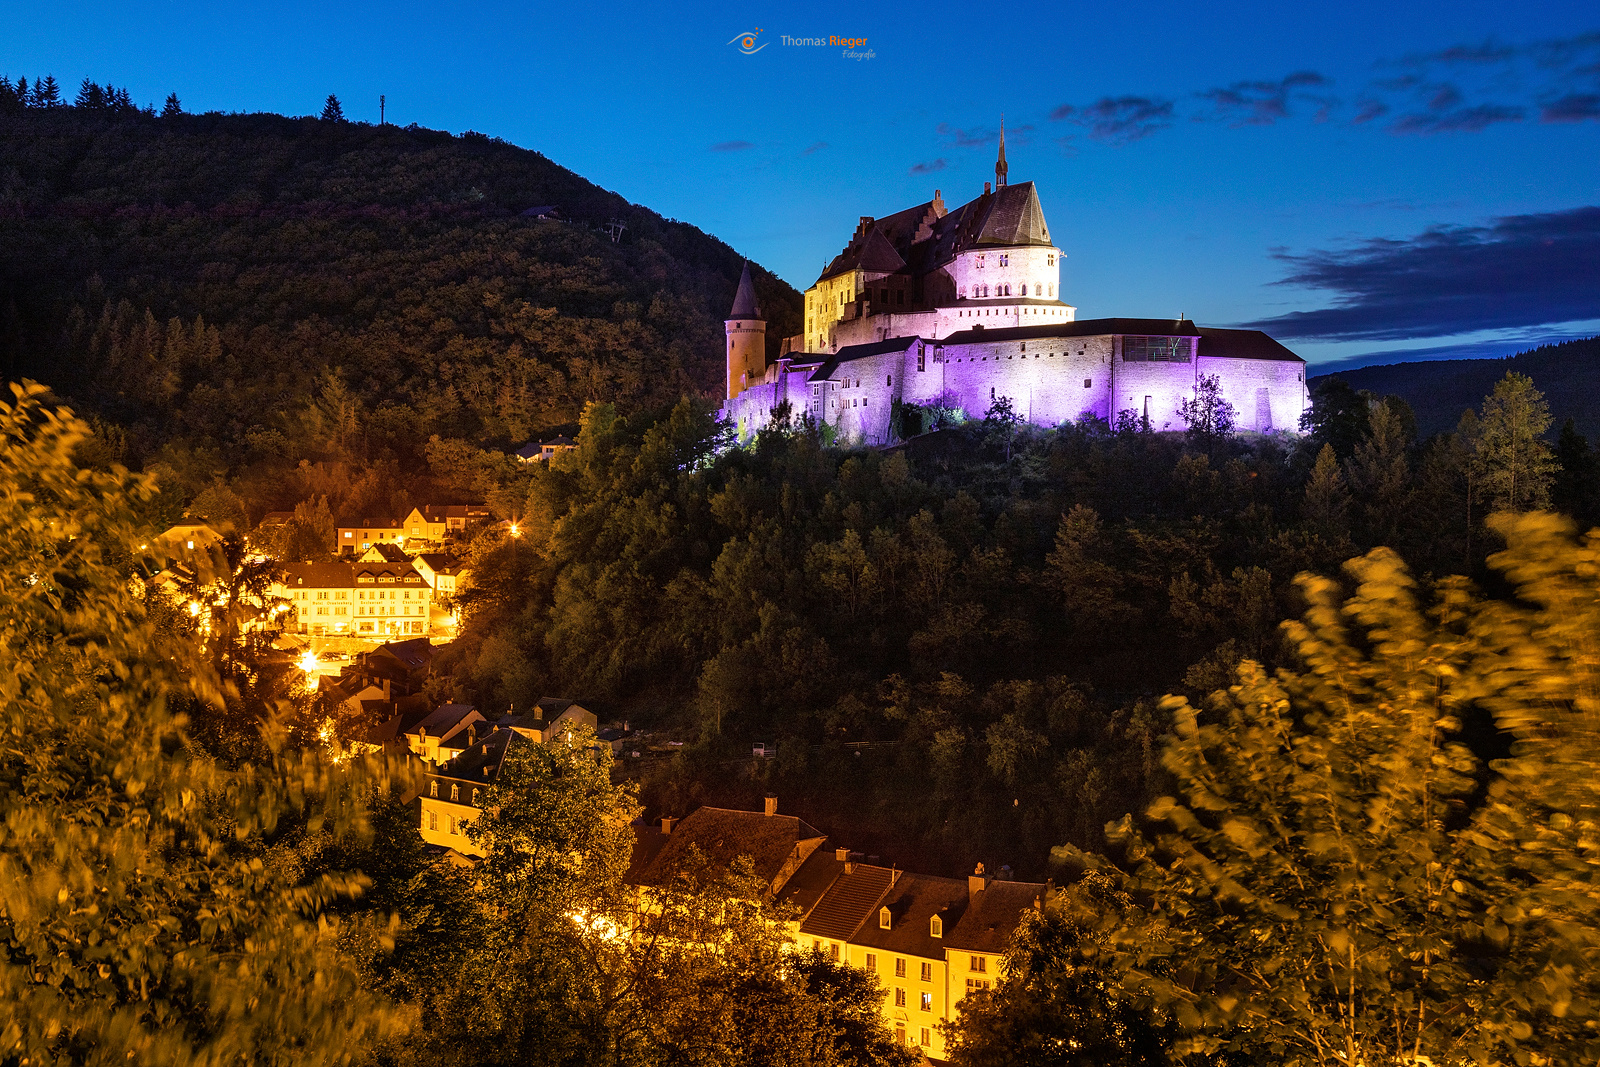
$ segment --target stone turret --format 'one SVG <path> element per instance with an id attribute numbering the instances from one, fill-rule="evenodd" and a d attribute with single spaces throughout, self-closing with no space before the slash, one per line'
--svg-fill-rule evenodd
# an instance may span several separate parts
<path id="1" fill-rule="evenodd" d="M 746 261 L 729 318 L 724 322 L 727 341 L 727 395 L 730 399 L 738 396 L 746 388 L 763 380 L 766 370 L 765 330 L 766 324 L 757 301 L 748 264 Z"/>

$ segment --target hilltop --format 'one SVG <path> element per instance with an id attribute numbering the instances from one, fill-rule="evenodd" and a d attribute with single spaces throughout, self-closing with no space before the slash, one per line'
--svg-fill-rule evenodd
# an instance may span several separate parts
<path id="1" fill-rule="evenodd" d="M 743 259 L 722 241 L 598 187 L 540 154 L 487 136 L 264 114 L 155 115 L 128 108 L 33 107 L 0 114 L 0 367 L 12 378 L 33 377 L 129 430 L 135 451 L 172 444 L 219 450 L 228 466 L 253 458 L 333 454 L 359 436 L 363 450 L 415 452 L 431 434 L 509 445 L 576 422 L 586 400 L 614 401 L 624 409 L 659 406 L 685 395 L 717 396 L 723 378 L 722 321 L 738 281 Z M 772 342 L 799 331 L 800 296 L 778 278 L 754 271 Z M 523 214 L 553 205 L 559 222 Z M 615 220 L 625 226 L 618 241 L 605 229 Z"/>
<path id="2" fill-rule="evenodd" d="M 1544 394 L 1558 425 L 1570 416 L 1579 431 L 1592 439 L 1600 432 L 1600 336 L 1534 348 L 1503 359 L 1483 359 L 1426 361 L 1367 367 L 1327 375 L 1343 379 L 1354 388 L 1378 394 L 1403 397 L 1415 412 L 1419 436 L 1453 431 L 1466 408 L 1477 408 L 1508 370 L 1527 375 Z"/>

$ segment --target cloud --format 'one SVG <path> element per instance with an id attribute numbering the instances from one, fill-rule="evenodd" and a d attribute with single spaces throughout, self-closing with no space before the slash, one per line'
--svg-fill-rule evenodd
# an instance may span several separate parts
<path id="1" fill-rule="evenodd" d="M 1087 128 L 1091 138 L 1115 144 L 1131 143 L 1173 125 L 1175 121 L 1175 102 L 1168 99 L 1137 96 L 1107 97 L 1086 106 L 1060 105 L 1050 112 L 1051 121 L 1068 121 Z"/>
<path id="2" fill-rule="evenodd" d="M 1368 99 L 1357 102 L 1358 111 L 1351 120 L 1353 124 L 1364 124 L 1382 116 L 1390 111 L 1390 106 L 1382 101 Z"/>
<path id="3" fill-rule="evenodd" d="M 913 174 L 927 174 L 945 170 L 948 166 L 947 160 L 941 157 L 934 160 L 916 163 L 911 167 L 909 172 Z"/>
<path id="4" fill-rule="evenodd" d="M 1268 125 L 1290 116 L 1290 97 L 1309 99 L 1318 104 L 1324 116 L 1333 103 L 1331 98 L 1306 94 L 1306 89 L 1331 85 L 1330 80 L 1315 71 L 1302 71 L 1293 73 L 1278 81 L 1238 81 L 1226 87 L 1202 92 L 1196 95 L 1211 103 L 1213 109 L 1210 117 L 1236 127 L 1248 125 Z"/>
<path id="5" fill-rule="evenodd" d="M 753 143 L 743 140 L 735 140 L 731 141 L 723 142 L 711 146 L 711 150 L 715 152 L 732 152 L 748 150 L 756 147 Z"/>
<path id="6" fill-rule="evenodd" d="M 947 123 L 940 123 L 935 131 L 952 146 L 960 148 L 973 148 L 998 143 L 998 128 L 976 128 L 965 130 L 954 127 Z"/>
<path id="7" fill-rule="evenodd" d="M 1544 106 L 1541 110 L 1541 121 L 1546 123 L 1563 122 L 1578 122 L 1590 119 L 1600 119 L 1600 94 L 1569 94 Z"/>
<path id="8" fill-rule="evenodd" d="M 1425 134 L 1455 132 L 1477 132 L 1497 123 L 1522 121 L 1526 114 L 1525 107 L 1483 104 L 1472 107 L 1451 108 L 1442 107 L 1424 112 L 1401 116 L 1389 127 L 1391 131 L 1400 134 Z"/>
<path id="9" fill-rule="evenodd" d="M 817 141 L 805 148 L 802 153 L 803 156 L 808 156 L 829 147 L 829 143 L 825 141 Z"/>
<path id="10" fill-rule="evenodd" d="M 1316 251 L 1299 257 L 1280 252 L 1279 258 L 1292 265 L 1292 274 L 1275 284 L 1336 293 L 1335 305 L 1321 310 L 1291 313 L 1247 324 L 1284 338 L 1336 340 L 1396 340 L 1449 336 L 1490 329 L 1517 329 L 1600 318 L 1600 207 L 1589 206 L 1558 212 L 1504 217 L 1479 227 L 1433 227 L 1408 240 L 1372 239 L 1348 251 Z"/>

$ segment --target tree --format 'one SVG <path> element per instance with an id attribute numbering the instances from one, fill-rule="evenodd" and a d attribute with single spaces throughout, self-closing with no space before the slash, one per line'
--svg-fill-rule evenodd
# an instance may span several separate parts
<path id="1" fill-rule="evenodd" d="M 0 966 L 4 1057 L 20 1063 L 343 1063 L 400 1031 L 401 1019 L 387 1002 L 362 988 L 355 970 L 334 948 L 339 926 L 327 907 L 364 887 L 359 874 L 329 872 L 306 882 L 272 859 L 267 838 L 291 822 L 358 839 L 370 830 L 361 799 L 373 787 L 408 784 L 379 762 L 359 759 L 335 768 L 276 744 L 265 764 L 229 772 L 190 748 L 176 706 L 189 696 L 217 700 L 222 682 L 181 645 L 164 643 L 116 559 L 128 559 L 136 542 L 132 505 L 155 491 L 148 477 L 77 469 L 70 457 L 87 430 L 70 412 L 45 408 L 38 385 L 12 386 L 15 403 L 0 406 L 0 517 L 8 530 L 0 559 L 0 729 L 0 924 L 8 947 Z"/>
<path id="2" fill-rule="evenodd" d="M 1218 442 L 1233 432 L 1236 420 L 1235 408 L 1223 397 L 1219 375 L 1201 375 L 1196 387 L 1196 396 L 1179 401 L 1179 416 L 1186 424 L 1190 441 L 1210 454 Z"/>
<path id="3" fill-rule="evenodd" d="M 319 496 L 298 503 L 284 531 L 284 541 L 279 554 L 282 560 L 290 562 L 313 562 L 325 560 L 334 549 L 337 530 L 326 496 Z"/>
<path id="4" fill-rule="evenodd" d="M 35 106 L 50 108 L 62 106 L 61 91 L 53 76 L 48 74 L 42 82 L 36 80 L 33 91 Z"/>
<path id="5" fill-rule="evenodd" d="M 1356 448 L 1347 465 L 1350 489 L 1361 514 L 1363 530 L 1367 544 L 1394 544 L 1407 524 L 1412 494 L 1409 464 L 1406 451 L 1407 444 L 1402 417 L 1386 400 L 1374 404 L 1369 419 L 1368 434 Z"/>
<path id="6" fill-rule="evenodd" d="M 1319 452 L 1310 478 L 1306 484 L 1302 506 L 1302 517 L 1315 533 L 1331 544 L 1338 545 L 1345 543 L 1349 537 L 1348 516 L 1350 496 L 1340 473 L 1335 451 L 1331 444 L 1324 444 Z"/>
<path id="7" fill-rule="evenodd" d="M 1573 419 L 1569 417 L 1563 424 L 1558 440 L 1555 457 L 1558 464 L 1551 491 L 1552 504 L 1555 509 L 1574 518 L 1581 523 L 1592 523 L 1600 519 L 1600 456 L 1592 449 L 1586 437 L 1577 430 Z"/>
<path id="8" fill-rule="evenodd" d="M 1336 456 L 1342 460 L 1352 455 L 1358 443 L 1367 436 L 1370 408 L 1368 396 L 1354 389 L 1343 379 L 1335 377 L 1323 377 L 1310 388 L 1311 407 L 1301 415 L 1301 429 L 1310 433 L 1314 444 L 1332 446 Z"/>
<path id="9" fill-rule="evenodd" d="M 1105 917 L 1132 908 L 1132 899 L 1107 875 L 1093 871 L 1071 887 L 1053 894 L 1042 913 L 1026 912 L 1006 955 L 1005 973 L 991 990 L 967 994 L 957 1019 L 946 1026 L 950 1062 L 958 1067 L 1009 1067 L 1015 1063 L 1044 1067 L 1098 1067 L 1111 1063 L 1140 1067 L 1165 1067 L 1174 1028 L 1169 1021 L 1139 1005 L 1123 992 Z"/>
<path id="10" fill-rule="evenodd" d="M 984 418 L 985 435 L 987 440 L 1002 447 L 1006 463 L 1010 463 L 1013 443 L 1023 420 L 1015 411 L 1012 399 L 1008 396 L 999 396 L 993 401 Z"/>
<path id="11" fill-rule="evenodd" d="M 1512 371 L 1507 374 L 1483 402 L 1473 458 L 1478 493 L 1490 510 L 1519 512 L 1546 507 L 1557 464 L 1549 448 L 1541 439 L 1552 421 L 1542 394 L 1528 377 Z"/>
<path id="12" fill-rule="evenodd" d="M 169 118 L 183 114 L 183 109 L 178 96 L 175 92 L 171 92 L 166 99 L 160 114 L 164 118 Z"/>
<path id="13" fill-rule="evenodd" d="M 320 116 L 323 121 L 338 122 L 344 122 L 345 118 L 340 102 L 335 94 L 329 94 Z"/>
<path id="14" fill-rule="evenodd" d="M 100 86 L 86 77 L 81 84 L 80 89 L 74 102 L 74 106 L 87 109 L 102 110 L 106 107 L 106 101 L 104 93 Z"/>
<path id="15" fill-rule="evenodd" d="M 1591 636 L 1600 621 L 1591 586 L 1600 538 L 1575 544 L 1570 523 L 1543 514 L 1490 520 L 1509 547 L 1491 560 L 1513 587 L 1507 602 L 1479 600 L 1461 579 L 1438 583 L 1434 603 L 1425 610 L 1400 559 L 1384 548 L 1347 565 L 1358 586 L 1348 600 L 1329 579 L 1301 576 L 1309 611 L 1285 628 L 1305 667 L 1270 675 L 1248 660 L 1205 717 L 1181 698 L 1166 698 L 1176 726 L 1162 759 L 1181 795 L 1157 800 L 1146 814 L 1159 831 L 1152 841 L 1127 818 L 1114 832 L 1135 872 L 1127 890 L 1140 904 L 1111 922 L 1124 994 L 1149 998 L 1184 1027 L 1177 1052 L 1244 1054 L 1306 1064 L 1492 1062 L 1590 1062 L 1600 1050 L 1600 909 L 1588 869 L 1593 847 L 1578 826 L 1600 797 L 1593 770 L 1600 753 L 1587 706 L 1600 672 Z M 1474 708 L 1488 708 L 1497 726 L 1519 739 L 1510 759 L 1497 762 L 1484 802 L 1467 806 L 1482 768 L 1455 736 Z M 1104 862 L 1063 847 L 1059 856 L 1104 871 Z"/>

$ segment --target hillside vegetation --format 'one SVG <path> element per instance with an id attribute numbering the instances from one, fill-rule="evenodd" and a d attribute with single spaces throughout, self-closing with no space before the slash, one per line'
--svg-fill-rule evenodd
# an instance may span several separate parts
<path id="1" fill-rule="evenodd" d="M 417 455 L 430 434 L 509 446 L 575 422 L 589 400 L 634 407 L 669 404 L 682 395 L 715 396 L 722 384 L 722 325 L 743 261 L 722 242 L 599 188 L 541 155 L 486 136 L 273 115 L 154 115 L 126 107 L 14 107 L 0 109 L 0 365 L 11 378 L 33 377 L 129 430 L 134 452 L 153 453 L 174 442 L 215 451 L 222 469 L 256 461 Z M 755 271 L 772 341 L 799 330 L 799 296 L 781 280 Z M 553 204 L 568 222 L 540 221 L 519 213 Z M 615 219 L 626 226 L 618 242 L 602 229 Z"/>
<path id="2" fill-rule="evenodd" d="M 1570 417 L 1579 431 L 1591 437 L 1600 434 L 1600 336 L 1534 348 L 1503 359 L 1422 361 L 1361 368 L 1335 373 L 1356 389 L 1379 395 L 1403 396 L 1416 416 L 1418 432 L 1424 435 L 1454 430 L 1463 411 L 1475 406 L 1509 370 L 1529 376 L 1544 394 L 1558 423 Z"/>

